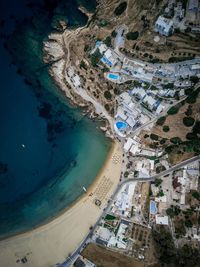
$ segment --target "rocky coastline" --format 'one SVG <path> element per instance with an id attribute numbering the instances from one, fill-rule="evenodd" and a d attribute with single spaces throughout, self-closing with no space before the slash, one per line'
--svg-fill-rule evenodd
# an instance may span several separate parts
<path id="1" fill-rule="evenodd" d="M 109 121 L 104 117 L 102 113 L 98 113 L 95 107 L 91 102 L 87 101 L 73 90 L 72 87 L 66 79 L 65 76 L 66 70 L 71 63 L 68 59 L 70 51 L 67 51 L 66 47 L 67 47 L 65 39 L 69 36 L 69 40 L 74 38 L 78 38 L 78 33 L 87 26 L 81 28 L 75 29 L 67 29 L 62 33 L 53 33 L 48 36 L 48 40 L 43 43 L 43 59 L 45 63 L 49 65 L 49 73 L 53 79 L 55 83 L 65 96 L 71 105 L 77 106 L 83 108 L 83 114 L 93 120 L 103 122 L 103 124 L 100 128 L 105 134 L 108 138 L 114 139 L 112 131 L 112 127 Z"/>

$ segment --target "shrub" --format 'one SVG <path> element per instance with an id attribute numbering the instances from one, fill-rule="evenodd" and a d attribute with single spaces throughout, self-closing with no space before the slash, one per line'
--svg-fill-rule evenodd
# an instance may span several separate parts
<path id="1" fill-rule="evenodd" d="M 139 32 L 137 31 L 133 32 L 129 32 L 126 34 L 126 38 L 129 40 L 136 40 L 139 36 Z"/>
<path id="2" fill-rule="evenodd" d="M 192 228 L 193 224 L 192 225 L 191 219 L 190 221 L 189 219 L 185 221 L 185 226 L 188 228 Z"/>
<path id="3" fill-rule="evenodd" d="M 193 197 L 199 201 L 200 201 L 200 193 L 198 191 L 194 191 L 192 194 L 192 198 Z"/>
<path id="4" fill-rule="evenodd" d="M 109 104 L 105 104 L 105 106 L 104 106 L 107 111 L 111 110 L 110 109 L 110 108 Z"/>
<path id="5" fill-rule="evenodd" d="M 170 129 L 168 125 L 164 125 L 163 128 L 164 133 L 165 132 L 169 132 Z"/>
<path id="6" fill-rule="evenodd" d="M 190 104 L 194 104 L 195 103 L 199 93 L 200 89 L 200 87 L 194 91 L 191 92 L 186 99 L 186 102 Z"/>
<path id="7" fill-rule="evenodd" d="M 157 141 L 159 137 L 158 136 L 158 135 L 152 133 L 151 135 L 150 133 L 150 137 L 152 140 L 156 140 Z"/>
<path id="8" fill-rule="evenodd" d="M 198 138 L 196 134 L 192 132 L 190 132 L 186 134 L 186 139 L 191 140 L 197 139 Z"/>
<path id="9" fill-rule="evenodd" d="M 167 139 L 164 138 L 160 140 L 160 144 L 162 145 L 165 144 Z"/>
<path id="10" fill-rule="evenodd" d="M 156 122 L 156 124 L 162 126 L 164 123 L 166 119 L 166 117 L 164 116 L 160 117 Z"/>
<path id="11" fill-rule="evenodd" d="M 161 179 L 155 179 L 155 186 L 157 187 L 161 184 L 163 180 Z"/>
<path id="12" fill-rule="evenodd" d="M 190 79 L 191 82 L 195 84 L 199 82 L 199 78 L 196 76 L 191 76 Z"/>
<path id="13" fill-rule="evenodd" d="M 171 145 L 165 148 L 165 152 L 169 154 L 170 153 L 173 151 L 175 146 L 173 145 Z"/>
<path id="14" fill-rule="evenodd" d="M 178 113 L 179 108 L 176 106 L 174 106 L 170 108 L 167 112 L 169 115 L 173 115 Z"/>
<path id="15" fill-rule="evenodd" d="M 103 41 L 109 48 L 111 45 L 111 37 L 109 36 L 107 36 L 105 40 Z"/>
<path id="16" fill-rule="evenodd" d="M 156 143 L 152 143 L 148 146 L 151 147 L 149 148 L 156 149 L 158 145 L 157 141 Z"/>
<path id="17" fill-rule="evenodd" d="M 129 173 L 130 172 L 126 171 L 124 173 L 124 177 L 128 177 Z"/>
<path id="18" fill-rule="evenodd" d="M 174 137 L 170 139 L 170 142 L 174 144 L 179 144 L 183 141 L 178 137 Z"/>
<path id="19" fill-rule="evenodd" d="M 104 92 L 104 96 L 107 100 L 111 100 L 112 97 L 112 93 L 111 95 L 110 90 L 109 92 L 108 90 Z"/>
<path id="20" fill-rule="evenodd" d="M 194 126 L 193 127 L 193 133 L 200 134 L 200 121 L 196 121 Z"/>
<path id="21" fill-rule="evenodd" d="M 162 172 L 166 170 L 165 166 L 161 165 L 157 167 L 156 168 L 156 172 L 157 174 Z"/>
<path id="22" fill-rule="evenodd" d="M 118 5 L 114 11 L 114 14 L 117 16 L 119 16 L 126 10 L 127 6 L 127 2 L 122 2 L 122 3 Z"/>
<path id="23" fill-rule="evenodd" d="M 166 210 L 166 214 L 171 218 L 173 218 L 175 215 L 173 208 L 169 208 Z"/>
<path id="24" fill-rule="evenodd" d="M 87 69 L 87 67 L 84 61 L 82 59 L 80 63 L 80 68 L 82 69 L 83 67 L 86 71 Z"/>
<path id="25" fill-rule="evenodd" d="M 195 122 L 194 118 L 190 117 L 184 117 L 183 120 L 183 124 L 187 127 L 191 127 L 194 123 Z"/>
<path id="26" fill-rule="evenodd" d="M 166 89 L 173 89 L 174 88 L 174 84 L 173 83 L 169 83 L 167 84 L 163 84 L 163 88 Z"/>
<path id="27" fill-rule="evenodd" d="M 98 66 L 97 65 L 97 64 L 102 56 L 98 48 L 91 56 L 91 62 L 94 67 Z"/>
<path id="28" fill-rule="evenodd" d="M 117 33 L 114 29 L 111 33 L 111 35 L 114 39 L 117 35 Z"/>
<path id="29" fill-rule="evenodd" d="M 191 116 L 192 114 L 192 107 L 193 106 L 189 105 L 186 112 L 185 113 L 186 116 Z"/>

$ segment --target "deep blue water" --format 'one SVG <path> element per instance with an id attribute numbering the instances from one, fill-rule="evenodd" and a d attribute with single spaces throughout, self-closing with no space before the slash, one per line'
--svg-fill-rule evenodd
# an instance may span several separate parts
<path id="1" fill-rule="evenodd" d="M 66 17 L 69 26 L 85 25 L 88 18 L 77 9 L 77 4 L 82 4 L 90 10 L 95 10 L 95 1 L 64 1 L 67 6 L 52 6 L 48 12 L 41 1 L 18 1 L 6 0 L 0 2 L 0 33 L 3 37 L 0 41 L 0 134 L 0 238 L 31 229 L 55 216 L 79 197 L 83 192 L 82 187 L 90 185 L 102 166 L 110 146 L 110 142 L 99 130 L 99 124 L 90 120 L 82 115 L 81 110 L 70 105 L 48 75 L 48 67 L 42 62 L 42 42 L 52 30 L 51 21 L 61 15 Z M 55 3 L 60 1 L 50 1 Z"/>

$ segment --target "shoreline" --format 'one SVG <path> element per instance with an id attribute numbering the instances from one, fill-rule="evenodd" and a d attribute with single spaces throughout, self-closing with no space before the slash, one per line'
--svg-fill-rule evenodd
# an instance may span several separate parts
<path id="1" fill-rule="evenodd" d="M 114 143 L 112 140 L 112 144 L 110 149 L 106 157 L 105 161 L 102 166 L 97 175 L 87 190 L 87 192 L 86 192 L 81 195 L 74 201 L 65 208 L 50 219 L 48 219 L 44 222 L 40 224 L 39 224 L 31 229 L 26 231 L 26 230 L 23 231 L 19 233 L 12 235 L 7 236 L 9 237 L 1 238 L 0 236 L 0 242 L 15 238 L 19 237 L 17 236 L 22 236 L 32 232 L 41 228 L 57 219 L 65 213 L 74 206 L 87 194 L 92 190 L 93 184 L 95 184 L 98 180 L 101 175 L 102 170 L 103 172 L 104 167 L 109 159 L 111 154 L 112 154 L 114 147 Z"/>
<path id="2" fill-rule="evenodd" d="M 109 198 L 117 186 L 121 173 L 122 151 L 119 143 L 113 142 L 111 149 L 99 173 L 85 194 L 84 194 L 73 203 L 64 211 L 59 215 L 50 221 L 38 227 L 27 232 L 16 235 L 0 241 L 0 258 L 1 266 L 13 267 L 19 265 L 16 261 L 25 256 L 30 264 L 27 266 L 33 266 L 44 267 L 55 264 L 59 262 L 63 262 L 68 256 L 68 255 L 74 251 L 88 233 L 91 226 L 97 221 L 103 210 Z M 94 202 L 100 190 L 108 190 L 103 187 L 106 177 L 109 178 L 111 186 L 102 200 L 101 208 L 97 207 Z M 120 159 L 118 163 L 113 162 L 112 157 L 117 154 Z"/>

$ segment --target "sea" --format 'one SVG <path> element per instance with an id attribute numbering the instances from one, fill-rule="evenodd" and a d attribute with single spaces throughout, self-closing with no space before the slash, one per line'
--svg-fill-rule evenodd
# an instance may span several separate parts
<path id="1" fill-rule="evenodd" d="M 61 91 L 54 83 L 48 72 L 49 65 L 43 63 L 43 42 L 52 31 L 56 31 L 56 26 L 59 18 L 66 19 L 68 26 L 74 28 L 85 25 L 89 18 L 78 9 L 80 4 L 90 11 L 95 11 L 97 1 L 91 0 L 67 0 L 63 1 L 49 0 L 22 0 L 18 1 L 6 0 L 0 0 L 0 7 L 0 240 L 32 229 L 51 220 L 60 214 L 81 196 L 84 192 L 83 187 L 87 188 L 91 185 L 104 163 L 111 146 L 110 140 L 104 136 L 100 129 L 101 123 L 90 119 L 83 115 L 83 109 L 72 106 Z"/>

